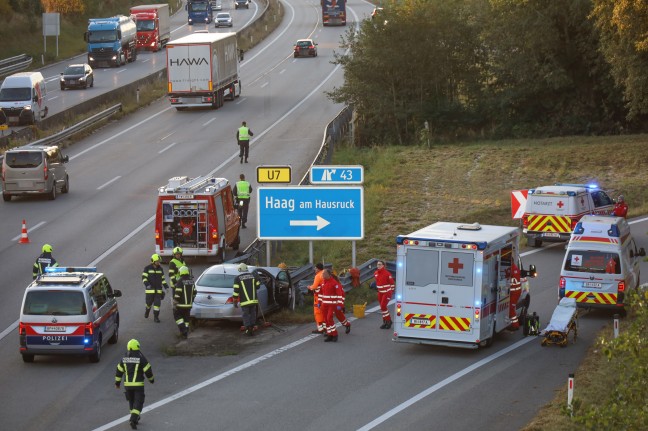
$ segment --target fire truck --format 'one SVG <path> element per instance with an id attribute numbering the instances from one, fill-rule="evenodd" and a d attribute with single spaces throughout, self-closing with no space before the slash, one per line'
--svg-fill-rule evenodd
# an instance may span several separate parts
<path id="1" fill-rule="evenodd" d="M 163 258 L 171 258 L 174 247 L 182 247 L 184 256 L 204 256 L 221 262 L 225 260 L 225 250 L 227 246 L 237 251 L 240 243 L 240 220 L 235 207 L 232 189 L 227 179 L 208 176 L 193 178 L 179 176 L 170 179 L 166 185 L 159 188 L 155 225 L 155 252 Z"/>
<path id="2" fill-rule="evenodd" d="M 410 234 L 397 236 L 397 252 L 394 332 L 392 341 L 469 348 L 487 347 L 492 343 L 494 335 L 510 326 L 511 311 L 515 312 L 523 326 L 530 303 L 528 283 L 522 278 L 522 291 L 516 304 L 510 305 L 510 290 L 513 276 L 519 268 L 520 277 L 535 277 L 535 266 L 531 265 L 528 271 L 522 269 L 519 254 L 520 229 L 512 227 L 444 222 L 438 222 Z"/>

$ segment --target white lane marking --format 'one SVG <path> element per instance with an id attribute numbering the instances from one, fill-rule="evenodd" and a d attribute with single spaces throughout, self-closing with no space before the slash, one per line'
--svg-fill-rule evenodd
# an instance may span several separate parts
<path id="1" fill-rule="evenodd" d="M 28 233 L 35 231 L 37 229 L 47 223 L 45 221 L 41 221 L 41 222 L 27 229 Z M 22 235 L 22 231 L 21 234 L 13 238 L 12 239 L 13 242 L 17 241 L 21 236 Z M 1 336 L 0 338 L 1 340 Z"/>
<path id="2" fill-rule="evenodd" d="M 213 118 L 209 120 L 205 123 L 204 122 L 203 127 L 207 126 L 208 125 L 212 122 L 216 120 L 216 117 Z"/>
<path id="3" fill-rule="evenodd" d="M 248 99 L 244 97 L 245 98 L 240 98 L 238 102 L 236 102 L 237 105 L 241 103 L 246 100 Z"/>
<path id="4" fill-rule="evenodd" d="M 110 180 L 102 185 L 98 187 L 97 186 L 97 190 L 100 190 L 106 187 L 116 181 L 120 179 L 122 177 L 120 176 L 116 176 L 116 177 Z"/>
<path id="5" fill-rule="evenodd" d="M 144 63 L 150 61 L 150 60 L 148 57 L 147 59 L 141 60 L 139 61 L 142 63 Z"/>
<path id="6" fill-rule="evenodd" d="M 52 77 L 46 78 L 45 81 L 49 83 L 50 82 L 52 82 L 58 79 L 60 79 L 60 76 L 54 76 Z"/>
<path id="7" fill-rule="evenodd" d="M 172 132 L 167 135 L 161 138 L 160 141 L 164 140 L 169 137 L 173 135 L 176 132 Z"/>
<path id="8" fill-rule="evenodd" d="M 266 82 L 261 85 L 260 88 L 263 88 L 269 84 L 270 83 L 266 81 Z"/>
<path id="9" fill-rule="evenodd" d="M 126 71 L 126 69 L 124 68 L 116 72 L 116 74 L 122 73 Z"/>
<path id="10" fill-rule="evenodd" d="M 54 100 L 60 96 L 55 96 L 53 97 L 52 97 L 46 100 L 50 101 Z"/>
<path id="11" fill-rule="evenodd" d="M 287 69 L 282 69 L 279 73 L 279 74 L 283 74 L 286 70 Z"/>
<path id="12" fill-rule="evenodd" d="M 174 142 L 172 143 L 158 152 L 160 154 L 161 154 L 171 148 L 176 145 L 176 142 Z"/>
<path id="13" fill-rule="evenodd" d="M 99 262 L 100 262 L 114 251 L 120 247 L 131 238 L 137 234 L 149 224 L 153 222 L 155 218 L 155 215 L 153 215 L 134 230 L 117 243 L 101 254 L 98 258 L 91 262 L 88 266 L 93 267 L 97 266 Z"/>
<path id="14" fill-rule="evenodd" d="M 528 337 L 517 342 L 469 366 L 439 382 L 434 385 L 395 407 L 357 430 L 359 431 L 366 431 L 370 430 L 384 422 L 412 405 L 473 371 L 486 365 L 496 359 L 509 353 L 518 348 L 523 346 L 528 343 L 537 339 L 534 337 Z"/>

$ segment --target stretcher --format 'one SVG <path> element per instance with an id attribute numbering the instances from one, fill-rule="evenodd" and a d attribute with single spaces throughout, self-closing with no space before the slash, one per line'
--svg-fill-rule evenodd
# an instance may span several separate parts
<path id="1" fill-rule="evenodd" d="M 543 337 L 541 344 L 544 346 L 551 344 L 555 344 L 563 347 L 567 346 L 569 333 L 573 332 L 573 342 L 575 342 L 577 336 L 578 316 L 575 298 L 565 298 L 561 299 L 554 311 L 547 327 L 542 333 Z"/>

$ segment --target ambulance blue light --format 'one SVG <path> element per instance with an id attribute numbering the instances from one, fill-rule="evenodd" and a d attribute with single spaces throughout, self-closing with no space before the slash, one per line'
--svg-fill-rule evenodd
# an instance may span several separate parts
<path id="1" fill-rule="evenodd" d="M 402 299 L 402 295 L 398 294 L 396 297 L 396 299 L 400 301 Z"/>
<path id="2" fill-rule="evenodd" d="M 578 222 L 573 232 L 574 234 L 578 234 L 579 235 L 584 233 L 584 227 L 583 227 L 581 222 Z"/>
<path id="3" fill-rule="evenodd" d="M 79 272 L 97 272 L 97 268 L 95 267 L 46 267 L 45 270 L 46 273 L 58 273 Z"/>
<path id="4" fill-rule="evenodd" d="M 619 229 L 617 225 L 611 225 L 611 227 L 608 231 L 608 236 L 613 237 L 620 237 L 620 233 Z"/>
<path id="5" fill-rule="evenodd" d="M 476 302 L 475 300 L 475 307 L 480 307 L 481 305 L 481 301 L 477 300 Z"/>
<path id="6" fill-rule="evenodd" d="M 593 183 L 589 184 L 586 186 L 590 189 L 597 189 L 599 188 L 597 184 Z"/>
<path id="7" fill-rule="evenodd" d="M 477 274 L 481 274 L 482 271 L 481 268 L 477 268 L 476 270 Z"/>

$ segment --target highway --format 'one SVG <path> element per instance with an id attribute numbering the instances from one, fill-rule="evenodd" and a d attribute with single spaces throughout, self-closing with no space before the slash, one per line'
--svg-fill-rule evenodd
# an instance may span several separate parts
<path id="1" fill-rule="evenodd" d="M 580 320 L 578 342 L 565 348 L 541 347 L 539 338 L 522 338 L 521 332 L 501 334 L 489 349 L 466 350 L 392 343 L 389 331 L 379 331 L 380 317 L 372 308 L 365 319 L 354 320 L 351 335 L 341 334 L 338 343 L 323 343 L 320 336 L 310 334 L 312 324 L 268 329 L 236 351 L 221 351 L 219 355 L 187 356 L 179 353 L 211 338 L 240 335 L 234 325 L 200 328 L 185 341 L 178 339 L 168 299 L 164 301 L 160 325 L 144 318 L 144 296 L 140 273 L 154 251 L 152 223 L 157 189 L 173 176 L 215 174 L 234 181 L 241 172 L 254 179 L 257 164 L 290 164 L 295 178 L 301 178 L 318 152 L 325 124 L 343 108 L 332 104 L 322 93 L 342 83 L 343 72 L 330 62 L 345 28 L 321 26 L 319 1 L 284 0 L 286 14 L 280 28 L 247 54 L 242 64 L 243 96 L 218 110 L 176 112 L 164 98 L 116 123 L 111 123 L 64 151 L 69 155 L 70 193 L 53 201 L 37 198 L 22 198 L 3 203 L 0 221 L 0 268 L 3 278 L 0 311 L 0 384 L 5 392 L 0 409 L 4 429 L 38 430 L 102 430 L 127 428 L 127 404 L 121 391 L 114 388 L 114 370 L 130 338 L 137 338 L 153 366 L 157 383 L 147 386 L 146 404 L 139 430 L 189 429 L 346 430 L 367 429 L 483 429 L 516 430 L 528 422 L 576 368 L 601 326 L 610 321 L 610 313 L 590 312 Z M 100 363 L 90 364 L 86 358 L 37 356 L 34 364 L 23 363 L 18 352 L 17 321 L 24 288 L 30 281 L 33 262 L 45 242 L 53 245 L 55 258 L 63 265 L 96 265 L 123 294 L 119 301 L 121 320 L 119 344 L 105 346 Z M 536 263 L 540 276 L 531 281 L 531 310 L 539 313 L 544 328 L 557 302 L 557 279 L 564 248 L 560 245 L 525 252 L 523 264 Z M 234 133 L 244 119 L 254 132 L 248 164 L 240 165 Z M 292 58 L 293 41 L 312 36 L 318 43 L 318 58 Z M 164 53 L 147 53 L 122 69 L 131 71 L 164 66 Z M 373 7 L 366 2 L 351 0 L 348 4 L 349 25 L 369 15 Z M 638 245 L 648 249 L 646 219 L 631 225 Z M 22 218 L 28 221 L 30 244 L 17 244 Z M 241 21 L 237 16 L 253 16 L 258 5 L 252 2 L 250 10 L 232 10 L 236 27 Z M 255 237 L 254 228 L 242 231 L 242 244 L 249 244 Z M 204 261 L 188 262 L 196 276 L 207 266 Z M 252 200 L 249 226 L 255 226 L 255 204 Z M 122 79 L 116 68 L 105 72 L 114 80 Z M 64 91 L 64 97 L 80 97 L 84 91 Z M 173 22 L 183 22 L 182 11 Z M 187 30 L 181 26 L 174 37 Z"/>

